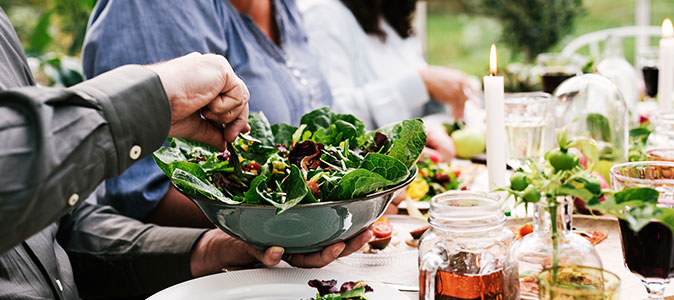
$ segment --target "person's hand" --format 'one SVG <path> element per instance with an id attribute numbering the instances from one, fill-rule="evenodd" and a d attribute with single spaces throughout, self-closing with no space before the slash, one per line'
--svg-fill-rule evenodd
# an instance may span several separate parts
<path id="1" fill-rule="evenodd" d="M 234 73 L 229 63 L 222 55 L 192 53 L 185 56 L 161 63 L 145 66 L 158 74 L 169 100 L 171 108 L 171 127 L 168 136 L 175 137 L 184 137 L 211 145 L 224 150 L 225 141 L 232 142 L 241 131 L 246 132 L 249 128 L 247 123 L 249 92 L 242 80 Z"/>
<path id="2" fill-rule="evenodd" d="M 468 78 L 463 72 L 445 67 L 433 66 L 429 66 L 418 71 L 425 84 L 431 98 L 443 103 L 451 106 L 456 120 L 462 119 L 463 115 L 465 102 L 470 95 L 471 90 Z"/>
<path id="3" fill-rule="evenodd" d="M 369 229 L 348 241 L 336 243 L 327 247 L 320 252 L 301 254 L 284 255 L 284 249 L 280 247 L 271 247 L 265 250 L 257 249 L 242 241 L 230 236 L 218 229 L 212 229 L 205 233 L 194 248 L 191 257 L 191 267 L 192 275 L 197 277 L 219 272 L 224 268 L 246 266 L 254 264 L 259 262 L 267 266 L 273 266 L 279 264 L 282 259 L 295 267 L 314 268 L 323 267 L 338 258 L 351 254 L 359 249 L 370 240 L 372 234 Z"/>
<path id="4" fill-rule="evenodd" d="M 432 160 L 440 162 L 449 162 L 455 157 L 456 153 L 453 141 L 442 127 L 443 126 L 427 125 L 426 130 L 427 137 L 426 146 L 422 152 L 422 158 L 428 157 Z"/>

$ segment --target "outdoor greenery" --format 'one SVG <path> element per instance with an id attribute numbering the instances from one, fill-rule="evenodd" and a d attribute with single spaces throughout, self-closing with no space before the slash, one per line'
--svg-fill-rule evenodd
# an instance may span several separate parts
<path id="1" fill-rule="evenodd" d="M 488 73 L 488 63 L 489 47 L 493 42 L 497 45 L 500 69 L 513 62 L 523 62 L 525 57 L 512 52 L 502 37 L 501 33 L 504 28 L 498 20 L 476 13 L 471 5 L 458 0 L 430 0 L 428 5 L 427 44 L 427 58 L 431 64 L 447 65 L 464 71 L 469 74 L 480 76 Z M 560 51 L 563 46 L 574 38 L 586 33 L 609 28 L 634 25 L 635 21 L 634 17 L 636 0 L 583 0 L 584 13 L 578 16 L 573 27 L 569 33 L 561 37 L 560 41 L 552 45 L 548 51 Z M 659 25 L 664 18 L 674 16 L 674 1 L 668 0 L 651 0 L 651 19 L 652 25 Z M 624 45 L 624 51 L 628 60 L 632 60 L 634 55 L 634 40 L 626 39 Z M 507 3 L 524 2 L 523 1 L 495 1 L 501 3 Z M 653 39 L 651 45 L 657 45 L 657 39 Z M 484 0 L 466 2 L 483 2 Z M 527 1 L 533 3 L 539 1 Z"/>

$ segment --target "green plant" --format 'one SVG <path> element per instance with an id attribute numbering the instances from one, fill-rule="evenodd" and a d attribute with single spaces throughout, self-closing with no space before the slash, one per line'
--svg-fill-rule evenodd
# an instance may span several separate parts
<path id="1" fill-rule="evenodd" d="M 515 0 L 511 1 L 493 0 L 480 0 L 473 2 L 474 10 L 480 13 L 496 18 L 502 25 L 501 39 L 510 48 L 513 54 L 521 52 L 524 56 L 526 62 L 531 63 L 537 55 L 551 49 L 568 33 L 572 30 L 575 19 L 584 12 L 581 0 Z"/>

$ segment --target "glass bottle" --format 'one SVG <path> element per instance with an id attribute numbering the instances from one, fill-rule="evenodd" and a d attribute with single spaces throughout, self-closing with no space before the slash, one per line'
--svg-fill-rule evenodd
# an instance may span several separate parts
<path id="1" fill-rule="evenodd" d="M 429 221 L 432 227 L 422 236 L 419 247 L 420 287 L 419 299 L 517 299 L 518 284 L 515 264 L 507 260 L 509 247 L 514 239 L 513 233 L 504 227 L 506 218 L 500 207 L 499 197 L 493 194 L 462 191 L 451 191 L 436 196 L 431 199 Z"/>
<path id="2" fill-rule="evenodd" d="M 594 164 L 593 171 L 599 172 L 607 181 L 610 177 L 609 170 L 613 164 L 627 161 L 629 145 L 629 121 L 627 105 L 618 87 L 605 77 L 594 74 L 584 74 L 567 80 L 558 87 L 554 95 L 555 100 L 554 109 L 555 126 L 559 131 L 566 127 L 568 139 L 577 140 L 588 140 L 598 148 L 598 159 Z"/>
<path id="3" fill-rule="evenodd" d="M 573 233 L 572 228 L 573 198 L 567 196 L 557 197 L 557 206 L 549 205 L 544 196 L 535 205 L 533 224 L 534 231 L 515 242 L 510 251 L 509 260 L 516 261 L 518 267 L 520 299 L 539 299 L 538 284 L 535 278 L 541 271 L 552 266 L 553 262 L 553 229 L 560 234 L 557 243 L 558 254 L 557 261 L 557 266 L 578 266 L 602 268 L 601 260 L 596 250 L 589 241 L 577 234 Z M 553 225 L 553 216 L 557 221 Z"/>
<path id="4" fill-rule="evenodd" d="M 658 114 L 653 118 L 654 130 L 649 136 L 647 142 L 647 149 L 662 148 L 672 148 L 674 145 L 674 113 L 662 113 Z"/>
<path id="5" fill-rule="evenodd" d="M 639 100 L 639 77 L 636 70 L 625 58 L 623 54 L 623 42 L 621 38 L 617 36 L 610 36 L 605 43 L 604 57 L 598 65 L 597 70 L 599 74 L 607 78 L 617 86 L 621 92 L 625 101 L 629 111 L 634 111 Z M 639 118 L 638 114 L 631 115 L 631 121 L 636 124 Z"/>

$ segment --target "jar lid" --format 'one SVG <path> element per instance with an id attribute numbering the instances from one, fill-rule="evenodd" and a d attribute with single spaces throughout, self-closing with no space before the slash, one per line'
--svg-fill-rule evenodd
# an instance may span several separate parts
<path id="1" fill-rule="evenodd" d="M 478 231 L 486 231 L 503 225 L 505 221 L 505 215 L 501 209 L 501 198 L 498 194 L 467 191 L 450 191 L 435 196 L 431 199 L 429 216 L 430 214 L 429 222 L 435 227 L 443 230 L 459 232 Z"/>

